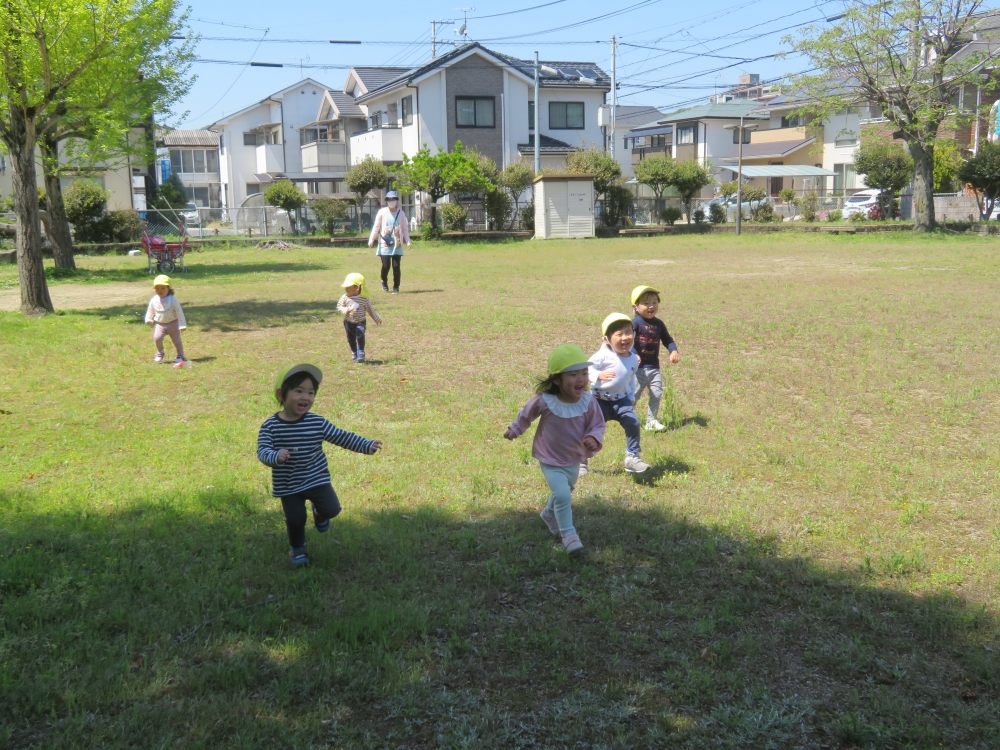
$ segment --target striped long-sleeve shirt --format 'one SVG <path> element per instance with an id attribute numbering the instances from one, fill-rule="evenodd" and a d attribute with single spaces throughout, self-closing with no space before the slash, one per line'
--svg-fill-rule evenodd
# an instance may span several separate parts
<path id="1" fill-rule="evenodd" d="M 366 320 L 366 313 L 371 316 L 374 321 L 379 324 L 382 322 L 375 310 L 369 298 L 360 296 L 349 296 L 345 293 L 338 302 L 337 308 L 351 323 L 358 324 L 363 324 Z"/>
<path id="2" fill-rule="evenodd" d="M 259 430 L 257 455 L 260 461 L 272 468 L 272 496 L 277 497 L 288 496 L 331 481 L 327 459 L 321 444 L 326 441 L 345 449 L 368 455 L 375 441 L 366 439 L 358 435 L 338 428 L 324 418 L 309 411 L 303 417 L 293 422 L 282 420 L 275 414 L 264 422 Z M 278 454 L 283 449 L 288 450 L 291 455 L 285 462 L 278 464 Z"/>

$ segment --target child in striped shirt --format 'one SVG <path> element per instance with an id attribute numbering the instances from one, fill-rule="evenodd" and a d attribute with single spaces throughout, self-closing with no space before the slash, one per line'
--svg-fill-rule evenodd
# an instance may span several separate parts
<path id="1" fill-rule="evenodd" d="M 322 445 L 324 441 L 358 453 L 372 455 L 382 448 L 382 440 L 370 440 L 338 428 L 322 417 L 310 411 L 322 379 L 321 370 L 309 364 L 301 364 L 280 373 L 275 385 L 275 396 L 283 408 L 264 422 L 259 431 L 257 456 L 261 462 L 272 468 L 272 496 L 281 498 L 290 546 L 290 560 L 293 565 L 308 565 L 305 540 L 306 500 L 311 501 L 315 529 L 322 533 L 330 529 L 330 519 L 340 514 L 340 504 L 332 485 L 326 456 Z"/>
<path id="2" fill-rule="evenodd" d="M 356 273 L 349 273 L 341 286 L 346 290 L 338 302 L 337 307 L 338 311 L 344 314 L 344 325 L 347 336 L 348 343 L 352 351 L 352 361 L 360 363 L 365 361 L 365 335 L 366 315 L 370 315 L 377 325 L 381 325 L 381 320 L 366 293 L 365 282 L 363 275 Z"/>

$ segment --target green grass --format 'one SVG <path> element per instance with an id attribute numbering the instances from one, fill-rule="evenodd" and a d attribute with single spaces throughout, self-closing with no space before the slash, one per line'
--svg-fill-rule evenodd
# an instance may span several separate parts
<path id="1" fill-rule="evenodd" d="M 157 368 L 140 307 L 109 306 L 34 319 L 0 312 L 0 747 L 178 747 L 994 748 L 1000 745 L 998 661 L 1000 338 L 995 296 L 1000 240 L 968 237 L 688 236 L 624 240 L 452 246 L 419 243 L 404 261 L 403 295 L 372 294 L 386 325 L 369 329 L 369 367 L 352 366 L 335 306 L 344 274 L 357 269 L 377 284 L 377 264 L 369 251 L 224 249 L 193 253 L 176 286 L 191 326 L 184 338 L 194 369 Z M 616 424 L 574 497 L 575 522 L 589 554 L 570 560 L 537 519 L 546 491 L 526 437 L 510 444 L 501 438 L 554 346 L 569 340 L 595 350 L 599 322 L 641 282 L 666 290 L 661 315 L 677 340 L 683 361 L 667 369 L 671 430 L 642 440 L 653 474 L 641 484 L 621 473 L 624 437 Z M 269 471 L 255 460 L 255 431 L 274 407 L 268 392 L 278 367 L 307 359 L 326 373 L 315 409 L 339 425 L 387 443 L 375 458 L 329 449 L 331 470 L 345 510 L 325 537 L 307 530 L 312 566 L 290 570 L 280 505 L 268 496 Z M 87 297 L 99 301 L 101 282 L 148 282 L 142 257 L 80 258 Z M 16 283 L 16 271 L 0 266 L 0 285 Z"/>

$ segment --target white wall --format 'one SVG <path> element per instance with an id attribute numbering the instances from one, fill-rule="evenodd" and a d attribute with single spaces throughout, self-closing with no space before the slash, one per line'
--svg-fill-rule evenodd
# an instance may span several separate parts
<path id="1" fill-rule="evenodd" d="M 604 91 L 589 89 L 553 89 L 542 86 L 540 92 L 540 111 L 539 116 L 541 132 L 545 135 L 564 142 L 574 147 L 587 148 L 595 145 L 599 148 L 603 148 L 604 136 L 597 122 L 597 110 L 604 102 Z M 549 127 L 548 117 L 549 103 L 554 101 L 575 102 L 584 102 L 584 129 L 558 129 L 554 130 Z"/>
<path id="2" fill-rule="evenodd" d="M 508 72 L 506 76 L 505 104 L 507 115 L 505 126 L 505 152 L 508 165 L 519 158 L 517 145 L 528 143 L 530 134 L 528 112 L 528 103 L 533 95 L 533 88 L 516 76 Z"/>
<path id="3" fill-rule="evenodd" d="M 446 71 L 442 70 L 416 84 L 419 89 L 419 136 L 420 142 L 412 152 L 408 149 L 413 148 L 418 133 L 409 134 L 403 145 L 405 154 L 412 155 L 426 144 L 432 154 L 437 152 L 439 146 L 447 147 L 446 82 Z"/>

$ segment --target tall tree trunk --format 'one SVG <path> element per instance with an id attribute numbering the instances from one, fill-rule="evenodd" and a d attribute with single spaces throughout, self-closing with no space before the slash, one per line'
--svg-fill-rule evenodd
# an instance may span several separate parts
<path id="1" fill-rule="evenodd" d="M 13 106 L 9 108 L 10 116 L 10 142 L 6 143 L 11 159 L 13 196 L 17 222 L 17 235 L 16 242 L 21 300 L 21 311 L 27 315 L 41 315 L 54 310 L 47 287 L 42 260 L 35 159 L 35 140 L 32 124 L 27 122 L 24 112 Z"/>
<path id="2" fill-rule="evenodd" d="M 914 141 L 908 143 L 910 154 L 914 161 L 914 177 L 912 207 L 912 213 L 914 221 L 914 230 L 928 232 L 934 229 L 936 225 L 933 198 L 934 177 L 933 172 L 933 145 L 924 146 Z"/>
<path id="3" fill-rule="evenodd" d="M 39 142 L 42 154 L 48 218 L 46 229 L 50 241 L 53 247 L 53 254 L 56 267 L 75 269 L 70 228 L 66 215 L 60 180 L 57 170 L 58 162 L 58 143 L 45 135 Z"/>

